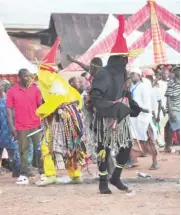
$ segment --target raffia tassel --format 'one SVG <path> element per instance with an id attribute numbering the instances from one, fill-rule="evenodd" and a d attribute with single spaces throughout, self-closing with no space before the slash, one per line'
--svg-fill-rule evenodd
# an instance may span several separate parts
<path id="1" fill-rule="evenodd" d="M 136 49 L 134 50 L 130 50 L 129 52 L 129 56 L 130 58 L 134 58 L 139 57 L 137 56 L 144 52 L 144 49 Z"/>

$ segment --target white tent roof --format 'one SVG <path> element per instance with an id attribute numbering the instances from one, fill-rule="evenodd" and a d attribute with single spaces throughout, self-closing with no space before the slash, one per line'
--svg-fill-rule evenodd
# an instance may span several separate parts
<path id="1" fill-rule="evenodd" d="M 137 57 L 133 64 L 134 65 L 140 66 L 153 65 L 154 63 L 154 57 L 153 48 L 153 44 L 152 40 L 148 46 L 147 46 L 145 50 L 141 55 Z M 170 47 L 166 44 L 164 42 L 164 44 L 166 55 L 167 60 L 168 64 L 179 64 L 180 62 L 180 53 L 177 52 Z"/>
<path id="2" fill-rule="evenodd" d="M 8 35 L 1 22 L 0 25 L 0 60 L 1 64 L 0 69 L 0 74 L 18 74 L 18 71 L 23 68 L 27 69 L 32 73 L 36 73 L 37 71 L 37 67 L 31 63 L 25 58 L 12 41 Z"/>
<path id="3" fill-rule="evenodd" d="M 154 63 L 154 57 L 153 46 L 153 42 L 151 41 L 145 49 L 143 53 L 139 56 L 137 58 L 134 62 L 134 64 L 142 66 L 149 65 L 155 64 Z M 179 64 L 180 62 L 180 53 L 177 52 L 169 46 L 167 44 L 163 43 L 166 54 L 166 56 L 168 64 Z M 167 32 L 178 40 L 180 40 L 180 35 L 171 29 L 167 31 Z M 135 40 L 133 35 L 132 40 L 133 43 L 136 39 L 135 37 Z M 128 37 L 130 38 L 132 35 L 132 34 Z M 141 32 L 140 37 L 142 34 Z M 138 33 L 140 33 L 139 31 Z"/>
<path id="4" fill-rule="evenodd" d="M 132 14 L 136 12 L 144 6 L 147 2 L 147 0 L 85 0 L 68 0 L 64 1 L 56 0 L 30 0 L 32 1 L 18 0 L 13 1 L 11 0 L 0 0 L 0 19 L 6 27 L 32 28 L 47 28 L 49 24 L 49 21 L 51 13 L 90 13 L 94 14 L 98 13 L 107 14 L 111 13 L 116 14 Z M 156 0 L 157 3 L 171 12 L 175 14 L 180 14 L 180 0 Z"/>

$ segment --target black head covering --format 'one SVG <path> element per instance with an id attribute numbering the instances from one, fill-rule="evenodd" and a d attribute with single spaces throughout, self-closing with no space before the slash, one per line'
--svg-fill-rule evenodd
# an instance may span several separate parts
<path id="1" fill-rule="evenodd" d="M 113 63 L 117 63 L 116 62 L 120 64 L 121 64 L 121 65 L 126 67 L 126 66 L 128 62 L 128 57 L 127 56 L 113 55 L 109 57 L 107 65 L 108 64 L 109 65 Z"/>
<path id="2" fill-rule="evenodd" d="M 121 80 L 125 82 L 127 79 L 127 75 L 126 66 L 128 62 L 128 57 L 126 56 L 114 55 L 116 56 L 110 56 L 108 60 L 107 66 L 106 66 L 109 71 L 114 74 L 119 73 L 119 76 L 121 72 L 122 75 Z"/>
<path id="3" fill-rule="evenodd" d="M 110 56 L 108 60 L 107 66 L 105 67 L 108 72 L 112 77 L 113 85 L 113 95 L 112 100 L 116 100 L 120 98 L 122 96 L 125 83 L 127 79 L 127 73 L 126 66 L 128 62 L 128 57 L 124 56 L 117 55 L 113 56 Z"/>

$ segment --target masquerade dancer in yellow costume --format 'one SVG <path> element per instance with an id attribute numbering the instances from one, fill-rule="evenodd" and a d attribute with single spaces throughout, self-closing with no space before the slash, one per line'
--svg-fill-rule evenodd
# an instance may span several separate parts
<path id="1" fill-rule="evenodd" d="M 56 173 L 56 169 L 61 169 L 62 165 L 62 158 L 69 175 L 73 182 L 77 183 L 81 182 L 81 169 L 86 163 L 86 159 L 88 159 L 88 156 L 86 152 L 84 133 L 84 127 L 81 110 L 82 106 L 82 100 L 81 96 L 78 91 L 73 88 L 58 74 L 54 72 L 53 68 L 46 65 L 41 65 L 38 74 L 38 82 L 42 95 L 44 102 L 44 104 L 37 109 L 37 115 L 42 119 L 43 125 L 43 135 L 41 143 L 41 149 L 42 157 L 44 165 L 44 174 L 39 181 L 35 182 L 39 186 L 43 186 L 57 182 Z"/>

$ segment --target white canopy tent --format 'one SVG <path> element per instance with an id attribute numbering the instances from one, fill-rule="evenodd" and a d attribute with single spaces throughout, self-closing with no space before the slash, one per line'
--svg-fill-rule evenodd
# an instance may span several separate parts
<path id="1" fill-rule="evenodd" d="M 141 55 L 137 57 L 135 61 L 134 60 L 133 65 L 137 66 L 154 65 L 154 61 L 153 57 L 154 59 L 153 46 L 153 42 L 150 42 L 149 44 Z M 177 52 L 170 47 L 166 44 L 164 42 L 165 53 L 166 51 L 167 63 L 170 64 L 179 64 L 180 62 L 180 53 Z"/>
<path id="2" fill-rule="evenodd" d="M 135 60 L 133 64 L 138 65 L 142 65 L 140 66 L 146 65 L 150 65 L 154 64 L 154 58 L 153 60 L 154 55 L 153 50 L 153 42 L 151 41 L 148 45 L 143 53 Z M 163 42 L 165 50 L 168 64 L 179 64 L 180 62 L 180 53 L 177 52 L 169 46 Z M 180 40 L 180 35 L 173 30 L 171 29 L 167 31 L 167 32 L 178 40 Z"/>
<path id="3" fill-rule="evenodd" d="M 18 71 L 23 68 L 27 69 L 32 73 L 36 73 L 37 71 L 37 67 L 28 61 L 18 49 L 12 41 L 10 37 L 8 35 L 1 22 L 0 24 L 0 60 L 1 64 L 0 69 L 0 73 L 1 75 L 10 74 L 18 74 Z"/>

